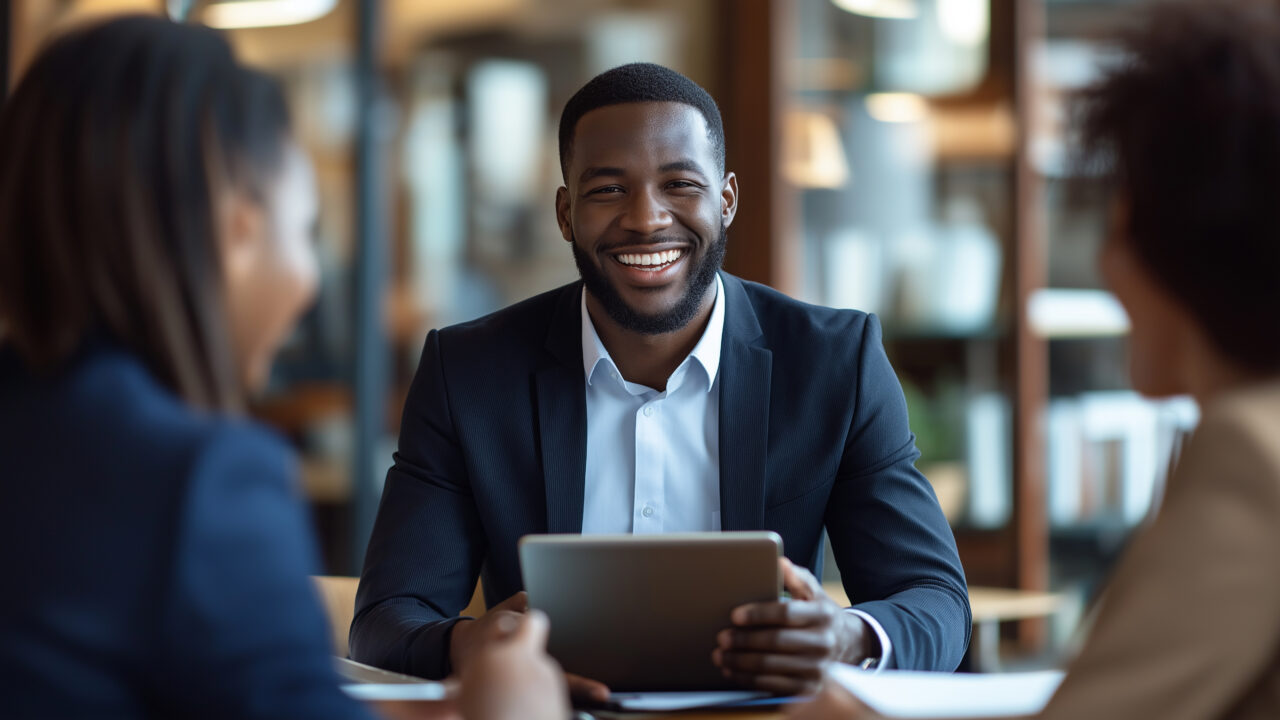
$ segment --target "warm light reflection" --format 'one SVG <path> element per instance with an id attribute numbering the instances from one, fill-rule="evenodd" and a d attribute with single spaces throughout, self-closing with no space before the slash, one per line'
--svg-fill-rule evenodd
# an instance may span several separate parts
<path id="1" fill-rule="evenodd" d="M 916 0 L 832 0 L 834 5 L 849 12 L 875 18 L 904 19 L 912 19 L 918 17 L 919 11 Z"/>
<path id="2" fill-rule="evenodd" d="M 1103 290 L 1048 288 L 1040 288 L 1033 292 L 1027 304 L 1028 323 L 1036 334 L 1045 338 L 1091 337 L 1121 336 L 1129 333 L 1130 321 L 1123 307 L 1113 295 Z"/>
<path id="3" fill-rule="evenodd" d="M 824 113 L 806 110 L 792 110 L 787 113 L 784 126 L 783 174 L 787 181 L 799 187 L 833 189 L 841 187 L 847 183 L 850 173 L 838 127 L 833 119 Z"/>
<path id="4" fill-rule="evenodd" d="M 868 114 L 877 121 L 889 123 L 911 123 L 923 121 L 928 116 L 928 105 L 924 98 L 914 93 L 875 93 L 867 96 L 865 101 Z"/>
<path id="5" fill-rule="evenodd" d="M 223 0 L 209 5 L 204 13 L 204 22 L 211 27 L 226 29 L 233 28 L 266 27 L 300 24 L 321 18 L 335 8 L 338 0 Z"/>
<path id="6" fill-rule="evenodd" d="M 989 35 L 989 0 L 937 0 L 936 12 L 940 29 L 944 37 L 954 44 L 966 47 L 977 47 L 986 42 Z"/>

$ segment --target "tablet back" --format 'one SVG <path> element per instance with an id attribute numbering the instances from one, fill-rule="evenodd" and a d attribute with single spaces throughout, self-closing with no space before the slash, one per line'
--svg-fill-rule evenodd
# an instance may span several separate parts
<path id="1" fill-rule="evenodd" d="M 522 538 L 519 549 L 522 572 L 531 607 L 547 612 L 551 622 L 549 651 L 567 671 L 604 682 L 614 691 L 708 690 L 734 687 L 711 661 L 717 633 L 730 625 L 730 610 L 744 603 L 777 600 L 780 590 L 781 537 L 771 532 L 714 532 L 659 535 L 584 536 L 574 535 L 532 535 Z"/>

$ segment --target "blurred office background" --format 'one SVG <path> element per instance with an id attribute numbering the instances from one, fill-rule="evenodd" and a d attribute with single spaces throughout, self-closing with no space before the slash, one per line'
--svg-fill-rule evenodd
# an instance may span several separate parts
<path id="1" fill-rule="evenodd" d="M 1054 659 L 1073 632 L 1126 539 L 1156 501 L 1180 435 L 1198 419 L 1190 400 L 1144 401 L 1128 389 L 1124 353 L 1126 316 L 1101 286 L 1092 260 L 1108 214 L 1102 183 L 1073 171 L 1066 99 L 1117 57 L 1100 38 L 1141 3 L 1129 0 L 0 0 L 1 77 L 14 81 L 44 39 L 89 18 L 126 11 L 160 13 L 225 28 L 242 57 L 285 80 L 299 133 L 316 162 L 323 205 L 317 240 L 324 276 L 321 297 L 278 362 L 270 388 L 254 411 L 289 436 L 301 452 L 304 490 L 312 503 L 329 573 L 355 574 L 398 432 L 399 414 L 427 329 L 474 318 L 577 277 L 555 224 L 552 201 L 560 180 L 556 142 L 558 112 L 571 94 L 595 73 L 641 59 L 672 66 L 708 88 L 722 105 L 731 167 L 740 178 L 742 208 L 731 230 L 727 270 L 809 301 L 876 312 L 907 397 L 925 471 L 952 523 L 971 584 L 1057 593 L 1061 600 L 1050 622 L 1023 622 L 1004 631 L 1013 656 Z"/>

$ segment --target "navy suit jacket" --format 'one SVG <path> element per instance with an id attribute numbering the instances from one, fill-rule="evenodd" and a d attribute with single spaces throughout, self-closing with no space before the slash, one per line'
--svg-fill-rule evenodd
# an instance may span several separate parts
<path id="1" fill-rule="evenodd" d="M 324 617 L 306 571 L 316 566 L 308 518 L 294 495 L 294 459 L 289 449 L 267 431 L 249 423 L 194 411 L 157 383 L 135 357 L 99 342 L 52 376 L 33 376 L 11 349 L 0 346 L 0 564 L 5 583 L 0 597 L 0 715 L 6 717 L 361 718 L 367 711 L 338 690 Z"/>
<path id="2" fill-rule="evenodd" d="M 892 665 L 899 668 L 953 670 L 967 648 L 971 621 L 965 581 L 953 536 L 927 480 L 915 468 L 916 450 L 900 385 L 884 353 L 875 316 L 802 304 L 763 286 L 723 274 L 726 314 L 720 371 L 720 510 L 723 530 L 773 530 L 782 536 L 787 557 L 820 575 L 821 537 L 825 525 L 851 602 L 881 622 L 893 644 Z M 355 660 L 431 678 L 449 673 L 448 635 L 481 574 L 489 607 L 523 589 L 516 543 L 525 533 L 580 533 L 583 517 L 586 446 L 586 409 L 580 310 L 581 283 L 570 284 L 467 324 L 430 332 L 405 406 L 399 448 L 387 477 L 358 592 L 349 646 Z"/>

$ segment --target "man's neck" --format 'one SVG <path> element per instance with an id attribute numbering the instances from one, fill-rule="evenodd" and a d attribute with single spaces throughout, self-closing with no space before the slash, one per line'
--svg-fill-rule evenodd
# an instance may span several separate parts
<path id="1" fill-rule="evenodd" d="M 629 330 L 616 323 L 593 295 L 586 290 L 586 302 L 588 313 L 596 332 L 625 380 L 665 392 L 667 380 L 697 345 L 707 327 L 717 294 L 717 286 L 713 282 L 706 291 L 695 316 L 682 328 L 669 333 L 650 335 Z"/>

